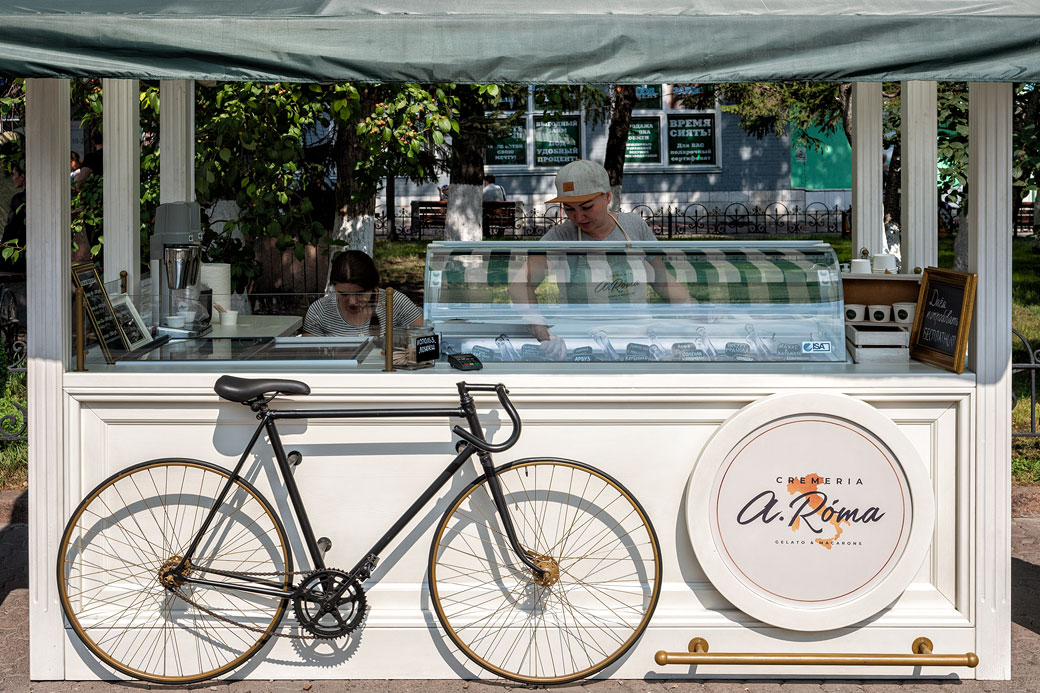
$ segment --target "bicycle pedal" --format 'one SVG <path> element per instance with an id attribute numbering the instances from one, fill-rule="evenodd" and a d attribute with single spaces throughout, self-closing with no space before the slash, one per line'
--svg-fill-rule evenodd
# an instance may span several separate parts
<path id="1" fill-rule="evenodd" d="M 318 547 L 323 555 L 329 551 L 332 547 L 332 542 L 329 538 L 325 537 L 321 537 L 316 542 Z"/>

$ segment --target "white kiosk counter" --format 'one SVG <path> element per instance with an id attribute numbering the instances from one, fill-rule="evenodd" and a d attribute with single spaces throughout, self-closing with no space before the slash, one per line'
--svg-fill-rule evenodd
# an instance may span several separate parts
<path id="1" fill-rule="evenodd" d="M 427 265 L 426 318 L 442 338 L 442 349 L 482 354 L 483 370 L 461 373 L 442 360 L 428 370 L 386 373 L 377 348 L 356 359 L 219 361 L 236 375 L 287 378 L 308 383 L 310 395 L 277 398 L 271 407 L 323 408 L 452 406 L 458 382 L 505 383 L 524 423 L 520 441 L 496 462 L 529 457 L 567 458 L 590 463 L 622 482 L 643 505 L 659 536 L 664 588 L 649 626 L 631 650 L 600 677 L 974 677 L 978 585 L 974 577 L 980 513 L 973 457 L 976 378 L 915 362 L 851 364 L 845 358 L 841 281 L 833 251 L 824 244 L 600 244 L 573 252 L 553 244 L 432 245 Z M 257 424 L 250 409 L 215 396 L 216 373 L 202 361 L 180 361 L 140 371 L 127 363 L 64 375 L 63 390 L 73 448 L 64 496 L 70 510 L 95 484 L 131 465 L 151 458 L 186 457 L 231 467 Z M 453 457 L 457 439 L 443 418 L 285 421 L 279 427 L 285 447 L 303 454 L 295 476 L 316 533 L 332 540 L 326 563 L 346 571 Z M 488 676 L 448 643 L 432 610 L 425 572 L 432 533 L 447 504 L 478 472 L 468 463 L 388 548 L 365 587 L 370 610 L 362 628 L 340 641 L 275 638 L 235 673 L 255 678 L 449 678 Z M 281 512 L 295 556 L 307 556 L 263 438 L 244 474 Z M 66 678 L 113 677 L 66 630 Z M 477 398 L 482 421 L 493 442 L 509 436 L 509 422 L 493 398 Z M 547 360 L 530 326 L 542 325 L 566 344 L 566 363 Z M 666 302 L 653 295 L 664 286 L 688 294 L 689 301 Z M 517 283 L 532 283 L 536 302 L 520 301 Z M 696 658 L 706 650 L 734 656 L 716 663 Z"/>

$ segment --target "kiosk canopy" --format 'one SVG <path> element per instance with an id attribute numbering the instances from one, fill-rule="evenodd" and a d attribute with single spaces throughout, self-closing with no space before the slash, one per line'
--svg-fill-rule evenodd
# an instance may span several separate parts
<path id="1" fill-rule="evenodd" d="M 281 81 L 349 81 L 611 83 L 807 80 L 834 81 L 908 80 L 1029 81 L 1040 79 L 1040 6 L 1033 0 L 747 0 L 688 0 L 673 4 L 650 0 L 572 0 L 568 3 L 489 0 L 477 4 L 452 0 L 220 0 L 159 0 L 145 5 L 129 0 L 44 0 L 38 3 L 0 0 L 0 75 L 36 77 L 93 77 Z"/>

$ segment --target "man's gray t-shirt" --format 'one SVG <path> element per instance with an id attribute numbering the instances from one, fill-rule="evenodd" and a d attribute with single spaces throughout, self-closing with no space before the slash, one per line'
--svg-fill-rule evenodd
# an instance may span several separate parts
<path id="1" fill-rule="evenodd" d="M 656 241 L 656 237 L 639 214 L 635 213 L 623 213 L 617 215 L 617 223 L 612 232 L 607 238 L 597 240 L 616 241 Z M 578 228 L 569 219 L 550 229 L 540 240 L 547 241 L 588 241 L 593 240 L 585 234 L 579 239 Z M 619 224 L 625 233 L 618 229 Z"/>
<path id="2" fill-rule="evenodd" d="M 645 303 L 647 299 L 647 286 L 650 280 L 644 256 L 639 252 L 597 252 L 596 241 L 582 233 L 584 252 L 549 258 L 549 264 L 555 281 L 560 288 L 559 302 L 571 304 L 608 303 Z M 616 226 L 605 241 L 656 241 L 657 239 L 638 213 L 618 214 L 617 220 L 624 233 Z M 579 241 L 578 228 L 568 220 L 551 229 L 542 237 L 541 241 Z M 586 250 L 583 242 L 589 243 Z"/>

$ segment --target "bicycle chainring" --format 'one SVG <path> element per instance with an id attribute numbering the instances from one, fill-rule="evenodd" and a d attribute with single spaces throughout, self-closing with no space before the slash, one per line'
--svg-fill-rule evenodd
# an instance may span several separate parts
<path id="1" fill-rule="evenodd" d="M 323 569 L 308 575 L 295 590 L 292 600 L 295 615 L 301 627 L 317 638 L 330 639 L 347 635 L 360 625 L 365 615 L 367 604 L 363 589 L 359 583 L 343 571 L 332 569 Z"/>

